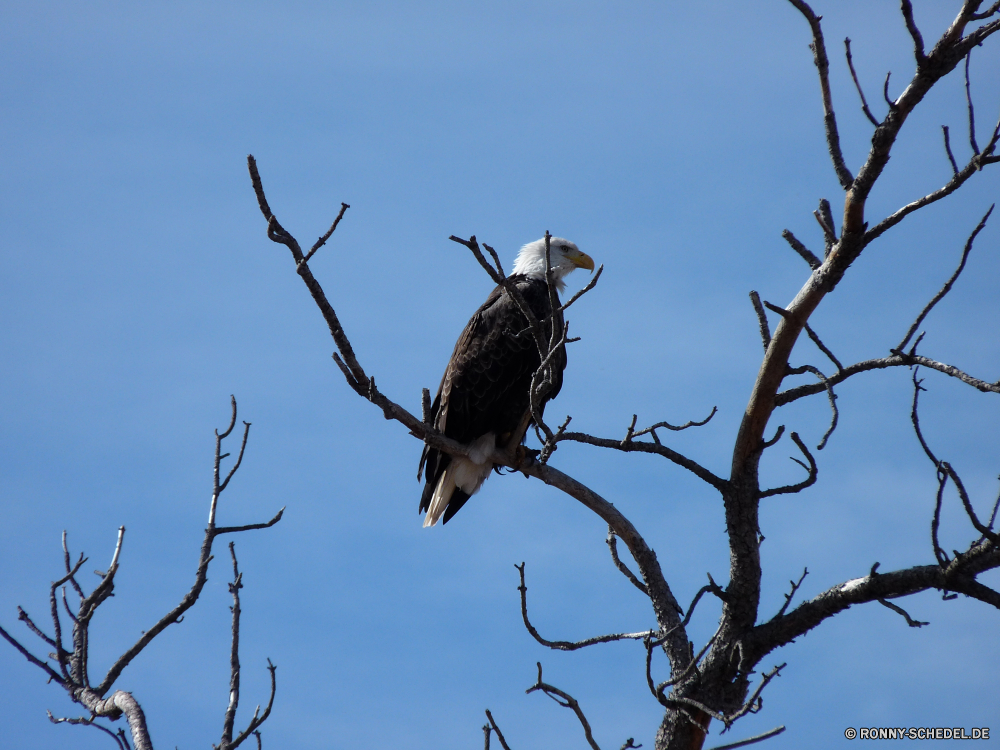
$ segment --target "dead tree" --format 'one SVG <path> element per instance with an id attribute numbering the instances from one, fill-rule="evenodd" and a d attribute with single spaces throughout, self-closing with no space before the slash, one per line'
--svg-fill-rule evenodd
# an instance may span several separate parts
<path id="1" fill-rule="evenodd" d="M 201 547 L 194 584 L 177 605 L 162 617 L 116 660 L 98 685 L 93 684 L 89 674 L 90 626 L 99 607 L 114 594 L 114 580 L 119 567 L 125 531 L 124 525 L 119 528 L 113 555 L 107 571 L 95 571 L 101 578 L 100 583 L 87 595 L 77 577 L 88 558 L 82 552 L 74 564 L 68 545 L 66 531 L 62 536 L 64 574 L 51 584 L 49 600 L 52 635 L 48 635 L 20 606 L 17 618 L 52 650 L 47 659 L 39 658 L 1 626 L 0 634 L 30 662 L 47 674 L 50 681 L 63 688 L 72 700 L 89 712 L 88 716 L 58 718 L 48 713 L 51 722 L 95 727 L 111 736 L 120 750 L 129 750 L 128 737 L 123 728 L 115 731 L 100 720 L 114 722 L 125 716 L 134 750 L 152 750 L 153 746 L 143 710 L 131 693 L 121 689 L 112 690 L 126 667 L 166 628 L 183 621 L 185 612 L 197 602 L 207 581 L 214 540 L 221 535 L 271 527 L 281 519 L 284 507 L 268 522 L 237 526 L 217 526 L 216 517 L 219 498 L 241 465 L 249 433 L 250 423 L 245 422 L 239 453 L 233 465 L 222 480 L 219 466 L 229 453 L 221 454 L 222 443 L 235 429 L 238 405 L 233 397 L 231 423 L 223 433 L 215 432 L 215 451 L 212 495 L 207 526 Z M 230 697 L 217 750 L 233 750 L 253 735 L 261 748 L 260 728 L 270 714 L 276 691 L 276 667 L 268 660 L 271 684 L 270 695 L 263 713 L 258 705 L 246 728 L 238 734 L 234 727 L 240 696 L 239 638 L 241 609 L 239 592 L 243 585 L 233 542 L 229 542 L 234 579 L 228 586 L 233 599 L 231 652 Z M 63 636 L 64 624 L 71 625 L 71 647 L 67 649 Z M 69 603 L 73 594 L 80 600 L 74 609 Z"/>
<path id="2" fill-rule="evenodd" d="M 979 513 L 953 464 L 938 458 L 920 432 L 916 405 L 921 383 L 914 375 L 913 424 L 938 477 L 936 512 L 931 520 L 931 562 L 885 573 L 865 562 L 854 579 L 834 584 L 814 598 L 791 606 L 805 575 L 792 585 L 779 612 L 770 616 L 759 613 L 762 575 L 758 514 L 762 499 L 800 492 L 818 482 L 819 466 L 811 450 L 795 431 L 788 432 L 805 474 L 799 482 L 779 487 L 761 487 L 759 468 L 762 455 L 785 435 L 784 424 L 767 429 L 778 408 L 811 396 L 823 396 L 831 408 L 830 426 L 816 450 L 823 448 L 838 422 L 835 386 L 863 372 L 897 367 L 934 369 L 984 393 L 1000 393 L 1000 382 L 989 382 L 919 351 L 921 322 L 950 290 L 992 208 L 968 237 L 959 267 L 895 345 L 886 341 L 887 355 L 844 366 L 809 324 L 810 317 L 867 247 L 915 211 L 950 196 L 982 170 L 998 162 L 999 121 L 980 148 L 976 135 L 971 91 L 968 100 L 970 158 L 960 167 L 944 127 L 944 150 L 952 168 L 952 178 L 936 191 L 913 199 L 888 216 L 872 222 L 865 215 L 866 200 L 882 173 L 907 118 L 934 86 L 964 61 L 967 77 L 970 52 L 1000 28 L 1000 1 L 980 11 L 982 0 L 965 0 L 955 19 L 928 51 L 908 0 L 902 0 L 901 16 L 912 40 L 915 71 L 900 95 L 893 100 L 884 86 L 885 114 L 879 119 L 868 104 L 852 62 L 849 40 L 845 40 L 845 55 L 865 113 L 874 128 L 871 150 L 855 176 L 842 155 L 829 77 L 829 59 L 819 17 L 804 0 L 788 0 L 810 26 L 812 52 L 819 79 L 827 147 L 845 199 L 839 228 L 829 201 L 821 199 L 815 215 L 824 235 L 824 249 L 816 254 L 786 229 L 782 236 L 810 268 L 799 293 L 783 308 L 750 293 L 759 324 L 764 353 L 741 425 L 732 443 L 731 466 L 717 473 L 664 444 L 665 433 L 703 425 L 711 418 L 676 426 L 663 421 L 640 429 L 635 415 L 621 439 L 568 431 L 569 418 L 555 430 L 534 413 L 540 451 L 495 452 L 492 461 L 563 491 L 597 514 L 609 526 L 608 543 L 613 561 L 627 579 L 649 598 L 656 626 L 648 631 L 604 635 L 576 643 L 543 639 L 528 618 L 523 566 L 519 566 L 522 615 L 531 636 L 550 649 L 571 650 L 622 639 L 642 640 L 646 648 L 646 677 L 651 697 L 662 705 L 665 715 L 654 740 L 656 749 L 701 748 L 713 718 L 728 729 L 739 719 L 762 708 L 762 692 L 785 665 L 764 664 L 771 653 L 853 605 L 879 603 L 899 613 L 911 627 L 923 625 L 892 601 L 932 588 L 952 597 L 961 594 L 1000 608 L 1000 594 L 976 580 L 982 572 L 1000 567 L 995 504 L 990 514 Z M 649 543 L 615 505 L 551 464 L 550 457 L 563 441 L 616 451 L 658 455 L 696 476 L 718 493 L 724 507 L 730 554 L 729 582 L 723 586 L 710 579 L 685 609 L 678 602 Z M 332 227 L 306 252 L 282 226 L 269 207 L 253 156 L 248 159 L 252 183 L 272 241 L 287 246 L 299 273 L 327 323 L 337 349 L 333 357 L 351 389 L 381 410 L 385 418 L 402 423 L 415 438 L 454 456 L 468 456 L 468 448 L 446 437 L 379 391 L 374 377 L 362 367 L 333 308 L 308 263 L 331 236 L 349 206 L 344 203 Z M 964 551 L 945 552 L 938 540 L 938 524 L 947 486 L 952 484 L 974 530 Z M 689 641 L 686 627 L 697 604 L 707 595 L 718 601 L 720 616 L 717 632 L 698 649 Z M 554 309 L 551 331 L 564 330 L 563 336 L 538 341 L 542 365 L 532 385 L 532 403 L 546 384 L 545 365 L 567 341 L 564 328 L 556 320 L 576 298 Z M 590 747 L 598 748 L 579 703 L 563 691 L 542 681 L 541 664 L 533 690 L 544 693 L 576 713 Z M 465 240 L 451 237 L 467 247 L 497 284 L 507 284 L 499 259 L 489 246 L 490 264 L 475 237 Z M 791 365 L 791 355 L 803 332 L 830 365 Z M 669 679 L 654 679 L 653 655 L 660 649 L 669 661 Z M 617 539 L 625 543 L 639 571 L 635 575 L 618 556 Z M 485 743 L 494 735 L 505 749 L 508 745 L 489 711 Z M 787 377 L 809 373 L 816 382 L 782 387 Z M 783 730 L 779 728 L 731 746 L 767 739 Z M 777 316 L 773 334 L 767 309 Z"/>

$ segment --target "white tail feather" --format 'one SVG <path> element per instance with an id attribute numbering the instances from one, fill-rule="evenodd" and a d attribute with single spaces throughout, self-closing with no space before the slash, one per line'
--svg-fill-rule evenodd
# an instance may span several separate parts
<path id="1" fill-rule="evenodd" d="M 477 493 L 489 475 L 494 465 L 486 458 L 495 447 L 496 440 L 494 433 L 489 432 L 474 441 L 470 447 L 470 458 L 455 457 L 439 478 L 423 523 L 424 528 L 434 526 L 444 513 L 457 487 L 472 496 Z"/>
<path id="2" fill-rule="evenodd" d="M 423 523 L 424 528 L 430 527 L 435 525 L 443 514 L 453 494 L 456 487 L 453 478 L 452 466 L 449 466 L 442 474 L 437 484 Z"/>

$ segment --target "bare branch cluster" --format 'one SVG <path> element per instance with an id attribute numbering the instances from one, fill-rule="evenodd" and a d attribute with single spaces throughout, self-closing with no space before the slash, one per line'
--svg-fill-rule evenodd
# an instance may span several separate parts
<path id="1" fill-rule="evenodd" d="M 120 527 L 110 564 L 106 572 L 96 571 L 102 579 L 89 595 L 85 591 L 76 576 L 87 559 L 83 554 L 72 564 L 65 530 L 62 536 L 64 575 L 52 583 L 50 589 L 50 616 L 54 635 L 48 636 L 22 608 L 18 607 L 19 619 L 53 651 L 48 660 L 37 657 L 1 626 L 0 634 L 30 662 L 44 671 L 51 681 L 63 688 L 72 700 L 90 712 L 90 717 L 64 718 L 49 717 L 52 722 L 96 727 L 112 736 L 122 750 L 129 750 L 124 730 L 113 731 L 96 720 L 101 719 L 116 721 L 125 716 L 135 750 L 153 750 L 143 710 L 131 693 L 119 689 L 108 695 L 125 668 L 166 628 L 183 620 L 185 612 L 196 603 L 205 585 L 214 539 L 220 535 L 274 526 L 281 518 L 284 507 L 268 522 L 240 526 L 216 527 L 215 520 L 219 498 L 241 465 L 251 424 L 246 423 L 238 456 L 222 482 L 220 476 L 221 461 L 230 455 L 221 453 L 222 441 L 231 434 L 236 424 L 237 408 L 233 397 L 231 423 L 223 433 L 216 431 L 212 499 L 194 584 L 177 605 L 141 635 L 134 645 L 118 658 L 98 684 L 94 684 L 89 674 L 90 626 L 99 607 L 113 595 L 126 527 Z M 271 696 L 265 713 L 258 718 L 256 713 L 248 728 L 234 740 L 232 736 L 236 708 L 239 700 L 239 590 L 242 586 L 242 574 L 238 572 L 234 548 L 230 543 L 235 579 L 229 588 L 234 598 L 231 681 L 234 688 L 218 750 L 232 750 L 256 731 L 270 713 L 276 688 L 275 667 L 268 662 L 271 675 Z M 63 636 L 63 620 L 58 606 L 57 591 L 71 625 L 71 647 L 67 648 Z M 68 601 L 67 583 L 79 601 L 74 610 Z"/>

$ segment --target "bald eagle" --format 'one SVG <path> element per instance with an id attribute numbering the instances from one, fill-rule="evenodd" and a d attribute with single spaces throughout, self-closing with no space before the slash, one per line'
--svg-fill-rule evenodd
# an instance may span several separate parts
<path id="1" fill-rule="evenodd" d="M 531 421 L 529 395 L 532 378 L 541 361 L 528 321 L 504 286 L 497 286 L 469 321 L 456 344 L 431 409 L 432 424 L 445 435 L 471 447 L 469 458 L 453 457 L 425 444 L 419 469 L 426 467 L 426 481 L 418 510 L 426 513 L 423 526 L 434 526 L 442 516 L 445 524 L 483 484 L 494 466 L 488 458 L 495 448 L 510 450 L 520 443 Z M 551 331 L 551 306 L 545 275 L 545 239 L 522 246 L 510 278 L 541 325 L 547 341 Z M 576 268 L 594 269 L 594 261 L 569 240 L 554 237 L 550 239 L 550 265 L 556 289 L 564 290 L 564 277 Z M 553 386 L 545 400 L 554 398 L 561 388 L 565 354 L 553 360 Z"/>

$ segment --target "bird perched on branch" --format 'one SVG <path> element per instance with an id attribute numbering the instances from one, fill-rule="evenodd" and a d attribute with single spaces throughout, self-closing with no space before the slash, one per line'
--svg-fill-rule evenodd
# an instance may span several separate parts
<path id="1" fill-rule="evenodd" d="M 459 338 L 431 408 L 432 425 L 447 436 L 470 447 L 470 457 L 453 457 L 425 444 L 417 477 L 426 468 L 426 481 L 418 512 L 426 512 L 424 527 L 448 521 L 482 485 L 495 465 L 489 458 L 495 449 L 511 451 L 520 444 L 531 422 L 530 391 L 533 377 L 543 361 L 540 348 L 547 358 L 548 387 L 538 400 L 539 413 L 547 401 L 558 394 L 566 361 L 565 350 L 560 340 L 564 328 L 557 293 L 565 287 L 563 278 L 577 267 L 594 271 L 594 261 L 570 241 L 552 236 L 549 241 L 549 264 L 557 309 L 553 314 L 546 274 L 546 240 L 542 239 L 522 246 L 507 283 L 519 291 L 520 303 L 503 284 L 497 286 L 472 317 Z M 528 307 L 536 323 L 534 329 L 520 306 Z"/>

